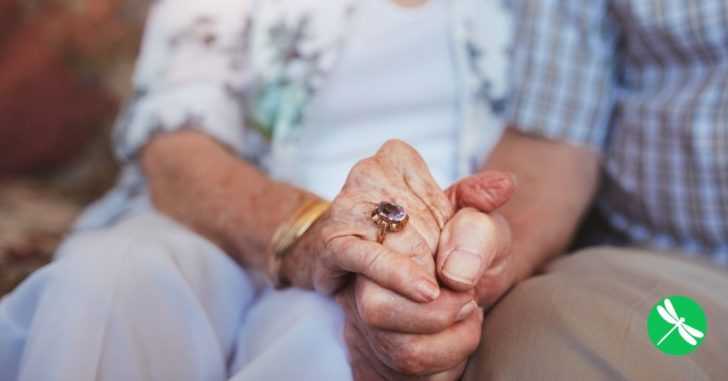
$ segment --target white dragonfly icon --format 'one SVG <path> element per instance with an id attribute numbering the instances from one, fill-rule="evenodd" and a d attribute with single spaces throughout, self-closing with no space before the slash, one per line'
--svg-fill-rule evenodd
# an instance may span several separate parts
<path id="1" fill-rule="evenodd" d="M 697 345 L 697 341 L 695 338 L 704 338 L 704 333 L 686 324 L 685 323 L 685 318 L 679 316 L 669 298 L 665 298 L 664 303 L 664 308 L 661 304 L 657 306 L 657 310 L 662 319 L 673 326 L 659 341 L 656 346 L 659 346 L 677 329 L 683 340 L 693 346 Z"/>

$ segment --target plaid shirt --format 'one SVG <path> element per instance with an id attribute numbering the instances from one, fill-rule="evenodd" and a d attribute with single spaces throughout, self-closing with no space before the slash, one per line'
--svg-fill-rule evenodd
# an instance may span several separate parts
<path id="1" fill-rule="evenodd" d="M 597 207 L 612 228 L 632 245 L 710 254 L 719 262 L 728 263 L 728 1 L 724 0 L 535 0 L 513 0 L 515 27 L 514 61 L 512 68 L 513 102 L 507 115 L 510 123 L 530 134 L 592 147 L 604 154 L 604 176 Z"/>

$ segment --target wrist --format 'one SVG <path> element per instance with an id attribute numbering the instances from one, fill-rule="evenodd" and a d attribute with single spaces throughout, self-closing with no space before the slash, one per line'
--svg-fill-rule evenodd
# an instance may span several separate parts
<path id="1" fill-rule="evenodd" d="M 269 264 L 271 242 L 277 228 L 291 218 L 302 205 L 311 200 L 319 200 L 317 196 L 306 191 L 286 183 L 275 181 L 258 172 L 252 174 L 247 166 L 242 166 L 228 173 L 230 193 L 220 198 L 226 199 L 226 209 L 217 217 L 229 253 L 240 263 L 251 269 L 267 272 Z M 260 177 L 255 181 L 250 181 L 253 176 Z M 252 188 L 251 183 L 256 184 Z"/>
<path id="2" fill-rule="evenodd" d="M 312 290 L 316 289 L 314 281 L 314 270 L 317 256 L 324 250 L 324 245 L 321 232 L 323 224 L 322 221 L 327 218 L 325 213 L 291 246 L 286 255 L 280 258 L 279 277 L 285 280 L 288 286 L 304 289 Z"/>
<path id="3" fill-rule="evenodd" d="M 287 220 L 277 227 L 271 239 L 268 251 L 268 274 L 274 285 L 279 288 L 293 285 L 306 288 L 310 285 L 310 271 L 306 271 L 310 266 L 309 254 L 315 250 L 313 246 L 320 241 L 315 238 L 319 236 L 315 233 L 314 225 L 329 209 L 330 203 L 319 198 L 307 199 Z M 296 263 L 295 268 L 290 266 L 291 262 Z"/>

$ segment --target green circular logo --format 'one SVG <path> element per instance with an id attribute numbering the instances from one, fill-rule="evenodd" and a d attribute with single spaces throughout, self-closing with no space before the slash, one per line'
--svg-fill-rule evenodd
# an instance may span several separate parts
<path id="1" fill-rule="evenodd" d="M 676 295 L 664 298 L 654 305 L 647 319 L 647 331 L 651 341 L 659 350 L 668 355 L 681 356 L 691 353 L 701 345 L 707 333 L 708 327 L 707 317 L 700 305 L 688 297 Z"/>

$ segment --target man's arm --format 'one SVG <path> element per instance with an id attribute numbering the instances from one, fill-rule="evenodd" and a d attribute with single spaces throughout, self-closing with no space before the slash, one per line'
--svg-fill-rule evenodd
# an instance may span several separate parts
<path id="1" fill-rule="evenodd" d="M 488 266 L 478 284 L 481 303 L 487 305 L 495 301 L 517 281 L 526 278 L 548 259 L 564 251 L 596 191 L 599 168 L 599 154 L 606 146 L 615 103 L 619 68 L 616 59 L 621 30 L 613 18 L 609 0 L 594 0 L 587 6 L 576 0 L 511 0 L 508 5 L 513 14 L 513 36 L 509 66 L 509 100 L 501 115 L 503 122 L 509 126 L 484 168 L 515 172 L 518 183 L 514 198 L 495 213 L 490 210 L 481 210 L 494 215 L 492 251 L 485 257 Z M 478 188 L 461 182 L 459 192 L 477 194 Z M 438 275 L 451 287 L 455 284 L 442 270 Z"/>
<path id="2" fill-rule="evenodd" d="M 513 129 L 508 129 L 487 163 L 486 168 L 512 172 L 516 175 L 517 189 L 510 202 L 501 208 L 500 212 L 510 224 L 512 235 L 512 269 L 515 281 L 520 281 L 532 274 L 547 260 L 564 252 L 571 241 L 579 223 L 590 205 L 597 188 L 599 169 L 599 155 L 589 149 L 578 147 L 564 143 L 527 136 Z"/>
<path id="3" fill-rule="evenodd" d="M 491 156 L 480 172 L 457 183 L 448 190 L 449 194 L 459 196 L 458 207 L 473 207 L 488 215 L 485 250 L 479 251 L 480 262 L 486 267 L 479 269 L 472 266 L 462 268 L 476 277 L 474 283 L 465 282 L 448 271 L 446 265 L 452 256 L 466 256 L 461 250 L 453 250 L 445 239 L 441 242 L 437 260 L 439 279 L 451 288 L 464 291 L 475 286 L 479 303 L 487 308 L 497 301 L 509 288 L 533 274 L 548 260 L 564 252 L 569 244 L 597 189 L 600 156 L 593 151 L 566 143 L 526 135 L 514 129 L 507 129 Z M 514 179 L 505 180 L 491 173 L 513 173 Z M 504 194 L 509 194 L 508 198 L 492 197 L 493 191 L 499 189 Z M 516 181 L 515 192 L 506 191 Z M 481 184 L 491 184 L 490 190 L 482 188 Z"/>
<path id="4" fill-rule="evenodd" d="M 565 250 L 596 192 L 599 170 L 600 155 L 608 143 L 609 130 L 614 108 L 618 70 L 616 56 L 621 32 L 610 11 L 610 1 L 596 0 L 587 5 L 575 0 L 512 0 L 510 5 L 513 12 L 514 32 L 511 60 L 509 69 L 510 99 L 502 118 L 509 127 L 486 164 L 486 168 L 516 173 L 518 184 L 513 200 L 498 211 L 505 217 L 512 234 L 501 234 L 506 239 L 512 238 L 512 255 L 501 256 L 501 263 L 492 263 L 481 281 L 481 290 L 487 294 L 486 300 L 494 301 L 515 282 L 527 277 L 546 261 Z"/>

